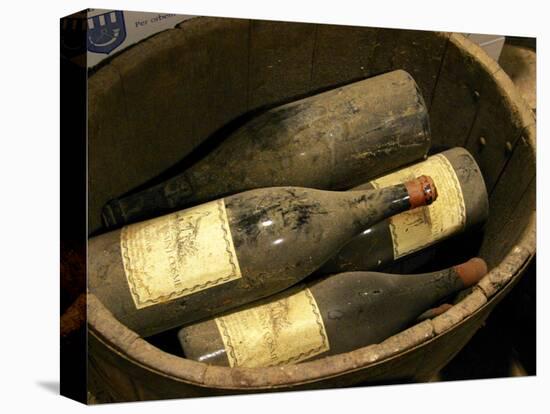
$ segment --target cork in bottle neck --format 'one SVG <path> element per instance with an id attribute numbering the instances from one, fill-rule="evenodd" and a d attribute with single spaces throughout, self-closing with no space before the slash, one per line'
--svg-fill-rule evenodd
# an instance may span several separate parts
<path id="1" fill-rule="evenodd" d="M 432 204 L 438 197 L 437 190 L 432 178 L 426 175 L 422 175 L 413 180 L 406 182 L 405 186 L 409 195 L 410 207 L 412 209 L 422 206 Z"/>
<path id="2" fill-rule="evenodd" d="M 462 281 L 465 287 L 471 286 L 477 283 L 486 274 L 488 270 L 486 262 L 480 258 L 476 257 L 471 259 L 464 263 L 454 266 L 454 269 Z"/>

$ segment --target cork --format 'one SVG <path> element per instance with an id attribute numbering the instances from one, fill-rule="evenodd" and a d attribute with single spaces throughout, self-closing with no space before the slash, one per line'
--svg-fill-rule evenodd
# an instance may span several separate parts
<path id="1" fill-rule="evenodd" d="M 456 266 L 454 268 L 464 284 L 465 288 L 471 286 L 475 284 L 486 274 L 488 270 L 486 262 L 480 258 L 476 257 L 471 259 L 466 262 Z"/>
<path id="2" fill-rule="evenodd" d="M 437 198 L 437 190 L 434 183 L 432 178 L 426 175 L 422 175 L 413 180 L 406 182 L 405 185 L 409 195 L 410 199 L 411 209 L 426 205 L 432 204 Z"/>

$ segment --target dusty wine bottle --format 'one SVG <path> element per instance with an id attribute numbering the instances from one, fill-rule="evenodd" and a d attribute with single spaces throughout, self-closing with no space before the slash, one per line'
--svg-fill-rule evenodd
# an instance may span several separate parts
<path id="1" fill-rule="evenodd" d="M 406 183 L 374 190 L 336 192 L 295 187 L 275 187 L 252 190 L 209 202 L 192 208 L 128 226 L 90 239 L 88 247 L 88 287 L 120 321 L 144 337 L 210 316 L 281 291 L 295 284 L 318 268 L 333 254 L 362 230 L 387 217 L 406 210 L 431 203 L 437 196 L 437 191 L 430 177 L 422 176 Z"/>
<path id="2" fill-rule="evenodd" d="M 180 174 L 150 188 L 112 200 L 104 206 L 102 216 L 107 229 L 187 207 L 234 193 L 256 188 L 278 186 L 294 186 L 338 190 L 362 183 L 381 174 L 425 157 L 430 146 L 429 120 L 425 103 L 413 78 L 405 71 L 399 70 L 351 84 L 269 110 L 240 127 L 208 155 Z"/>
<path id="3" fill-rule="evenodd" d="M 380 269 L 395 260 L 400 259 L 449 237 L 480 226 L 486 221 L 489 211 L 487 191 L 480 169 L 472 155 L 464 148 L 457 147 L 429 157 L 426 161 L 418 163 L 354 188 L 353 190 L 378 188 L 404 181 L 423 174 L 431 176 L 438 189 L 438 202 L 434 204 L 399 214 L 379 222 L 370 228 L 366 229 L 348 243 L 318 271 L 323 274 Z"/>
<path id="4" fill-rule="evenodd" d="M 381 341 L 411 325 L 422 312 L 443 298 L 477 282 L 488 271 L 483 259 L 475 258 L 463 264 L 437 272 L 413 275 L 396 275 L 372 272 L 349 272 L 332 275 L 306 285 L 294 287 L 278 295 L 229 313 L 182 328 L 178 336 L 186 358 L 211 364 L 235 367 L 254 367 L 275 366 L 308 360 L 349 351 Z"/>

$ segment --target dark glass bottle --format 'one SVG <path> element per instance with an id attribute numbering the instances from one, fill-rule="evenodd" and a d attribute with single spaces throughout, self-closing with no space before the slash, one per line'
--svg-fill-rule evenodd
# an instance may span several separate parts
<path id="1" fill-rule="evenodd" d="M 445 297 L 474 284 L 488 271 L 483 259 L 475 258 L 467 262 L 451 268 L 431 273 L 412 275 L 399 275 L 369 272 L 349 272 L 332 275 L 304 286 L 293 288 L 276 296 L 223 315 L 182 328 L 178 335 L 186 358 L 217 365 L 250 367 L 273 366 L 294 363 L 349 351 L 374 343 L 378 343 L 408 327 L 427 309 Z"/>
<path id="2" fill-rule="evenodd" d="M 407 72 L 399 70 L 354 83 L 272 109 L 252 119 L 226 138 L 215 150 L 182 173 L 147 189 L 111 200 L 103 209 L 103 220 L 108 229 L 184 208 L 238 192 L 256 188 L 278 186 L 298 186 L 321 189 L 339 190 L 359 184 L 393 169 L 425 157 L 430 145 L 430 134 L 427 108 L 415 82 Z"/>
<path id="3" fill-rule="evenodd" d="M 438 202 L 428 206 L 402 213 L 381 221 L 362 232 L 347 244 L 320 269 L 319 273 L 324 274 L 354 271 L 376 270 L 384 267 L 399 259 L 406 257 L 454 235 L 480 227 L 487 219 L 489 211 L 488 195 L 482 174 L 474 158 L 466 149 L 457 147 L 430 157 L 426 160 L 357 187 L 351 190 L 361 190 L 377 188 L 406 180 L 423 174 L 430 175 L 438 189 Z M 404 273 L 410 272 L 426 261 L 417 256 Z"/>
<path id="4" fill-rule="evenodd" d="M 431 203 L 438 195 L 430 177 L 423 176 L 406 183 L 374 190 L 334 192 L 296 187 L 274 187 L 247 191 L 185 210 L 136 224 L 90 239 L 88 247 L 88 289 L 102 301 L 120 321 L 144 337 L 216 314 L 283 290 L 297 283 L 318 268 L 356 234 L 383 219 L 406 210 Z"/>

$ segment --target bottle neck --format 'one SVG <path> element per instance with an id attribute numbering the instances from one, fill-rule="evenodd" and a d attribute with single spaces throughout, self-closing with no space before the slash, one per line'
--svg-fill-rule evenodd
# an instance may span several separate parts
<path id="1" fill-rule="evenodd" d="M 117 199 L 110 200 L 104 207 L 102 212 L 104 224 L 108 228 L 143 220 L 148 219 L 155 215 L 165 214 L 172 211 L 188 202 L 194 195 L 192 186 L 189 181 L 187 173 L 182 173 L 163 182 L 141 191 L 133 193 Z"/>
<path id="2" fill-rule="evenodd" d="M 415 291 L 414 295 L 421 301 L 423 297 L 427 304 L 431 304 L 452 294 L 476 284 L 487 272 L 487 266 L 484 260 L 480 258 L 472 258 L 466 262 L 453 267 L 434 272 L 414 275 L 394 275 L 398 278 L 402 278 L 407 291 Z"/>
<path id="3" fill-rule="evenodd" d="M 426 285 L 430 287 L 425 292 L 426 295 L 430 296 L 432 301 L 437 301 L 449 295 L 457 292 L 465 288 L 466 286 L 462 280 L 454 267 L 422 275 L 418 275 L 420 280 L 418 280 L 419 286 Z"/>
<path id="4" fill-rule="evenodd" d="M 376 190 L 349 191 L 351 198 L 349 205 L 354 218 L 354 225 L 358 227 L 358 231 L 371 226 L 384 219 L 407 210 L 411 209 L 411 198 L 404 183 L 397 185 Z"/>

